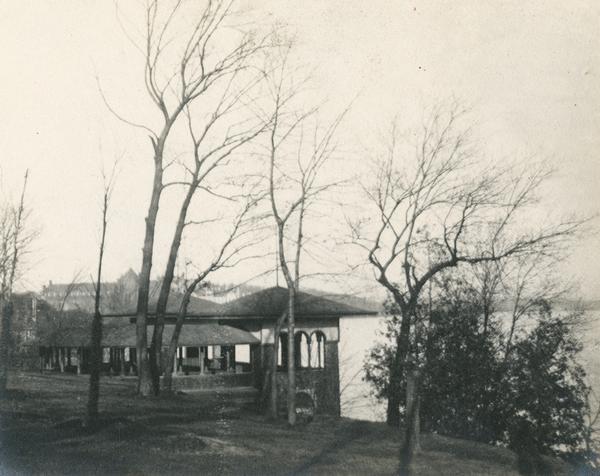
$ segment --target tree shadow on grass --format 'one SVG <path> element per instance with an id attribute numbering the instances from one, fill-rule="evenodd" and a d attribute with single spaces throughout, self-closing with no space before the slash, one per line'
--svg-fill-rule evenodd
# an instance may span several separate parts
<path id="1" fill-rule="evenodd" d="M 325 447 L 317 454 L 312 457 L 289 474 L 309 474 L 314 467 L 323 463 L 327 463 L 328 459 L 336 452 L 346 447 L 353 441 L 370 433 L 370 427 L 368 422 L 358 421 L 354 421 L 350 425 L 337 429 L 335 433 L 335 439 L 331 444 Z"/>

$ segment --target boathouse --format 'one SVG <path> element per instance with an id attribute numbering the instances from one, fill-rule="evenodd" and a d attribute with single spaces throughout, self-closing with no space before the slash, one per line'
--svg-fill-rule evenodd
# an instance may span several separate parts
<path id="1" fill-rule="evenodd" d="M 198 298 L 193 299 L 181 333 L 174 367 L 173 384 L 177 389 L 252 386 L 260 390 L 264 388 L 274 350 L 274 330 L 277 320 L 286 309 L 288 295 L 287 288 L 271 287 L 242 297 L 222 305 Z M 339 381 L 339 364 L 340 318 L 345 317 L 374 315 L 376 312 L 358 308 L 338 301 L 300 291 L 296 297 L 295 358 L 297 392 L 310 396 L 317 412 L 340 415 Z M 88 325 L 61 329 L 40 341 L 40 364 L 42 369 L 84 373 L 88 371 L 90 339 Z M 134 313 L 129 311 L 123 314 L 105 317 L 103 325 L 103 369 L 105 373 L 115 375 L 136 375 L 136 334 Z M 287 352 L 287 335 L 284 327 L 280 340 L 278 360 L 278 377 L 280 392 L 286 392 Z M 167 347 L 172 335 L 179 296 L 175 294 L 167 312 L 163 343 Z M 151 314 L 148 329 L 148 343 L 153 332 L 153 318 Z"/>

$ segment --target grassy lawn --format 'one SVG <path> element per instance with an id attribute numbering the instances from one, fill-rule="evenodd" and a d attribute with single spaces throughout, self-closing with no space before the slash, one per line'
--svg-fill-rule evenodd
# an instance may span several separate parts
<path id="1" fill-rule="evenodd" d="M 321 418 L 290 430 L 283 422 L 271 423 L 253 409 L 252 396 L 248 391 L 207 392 L 143 399 L 134 396 L 134 379 L 116 377 L 103 379 L 101 396 L 102 428 L 93 434 L 82 431 L 80 423 L 86 401 L 87 377 L 26 373 L 11 376 L 9 397 L 0 402 L 0 474 L 371 474 L 395 474 L 400 440 L 399 434 L 383 424 L 344 419 Z M 415 474 L 422 475 L 506 475 L 517 474 L 517 457 L 510 450 L 433 435 L 423 435 L 423 450 L 415 462 Z M 565 474 L 568 468 L 555 461 L 553 470 L 555 474 Z"/>

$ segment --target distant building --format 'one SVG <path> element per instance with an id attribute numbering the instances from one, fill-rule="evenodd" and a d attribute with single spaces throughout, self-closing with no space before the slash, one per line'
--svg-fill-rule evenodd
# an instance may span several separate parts
<path id="1" fill-rule="evenodd" d="M 51 306 L 32 292 L 16 293 L 12 295 L 13 313 L 11 321 L 10 336 L 11 340 L 10 345 L 10 357 L 12 366 L 22 368 L 27 368 L 36 367 L 38 360 L 38 353 L 37 351 L 40 328 L 44 326 L 53 311 Z"/>
<path id="2" fill-rule="evenodd" d="M 20 347 L 35 340 L 36 334 L 36 329 L 38 314 L 38 308 L 39 298 L 33 293 L 27 293 L 13 294 L 12 298 L 13 308 L 12 326 L 11 333 L 13 341 L 13 347 Z"/>
<path id="3" fill-rule="evenodd" d="M 56 284 L 51 281 L 43 287 L 39 296 L 56 309 L 62 311 L 80 310 L 90 312 L 94 310 L 95 286 L 93 282 L 77 282 Z M 101 288 L 102 312 L 117 312 L 125 306 L 129 306 L 133 304 L 137 295 L 138 275 L 131 268 L 114 282 L 103 282 Z M 151 287 L 152 291 L 158 289 L 158 283 L 152 282 Z"/>
<path id="4" fill-rule="evenodd" d="M 222 284 L 210 282 L 207 282 L 206 285 L 196 291 L 194 295 L 201 298 L 205 298 L 220 304 L 226 304 L 242 297 L 264 289 L 260 287 L 245 284 L 241 285 L 229 284 Z"/>

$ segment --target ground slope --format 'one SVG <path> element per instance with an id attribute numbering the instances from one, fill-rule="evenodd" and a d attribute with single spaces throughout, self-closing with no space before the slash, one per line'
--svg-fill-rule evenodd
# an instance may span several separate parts
<path id="1" fill-rule="evenodd" d="M 79 425 L 86 398 L 87 377 L 24 373 L 12 376 L 9 397 L 0 402 L 0 474 L 305 474 L 395 474 L 400 435 L 383 424 L 345 419 L 323 418 L 291 430 L 282 422 L 270 423 L 252 409 L 252 390 L 200 393 L 144 400 L 133 396 L 134 379 L 112 377 L 102 379 L 101 410 L 105 418 L 103 428 L 92 434 L 84 432 Z M 426 434 L 423 438 L 423 451 L 415 460 L 415 475 L 505 475 L 518 474 L 516 456 L 507 449 Z M 568 474 L 569 467 L 557 461 L 550 461 L 548 468 L 553 474 Z"/>

